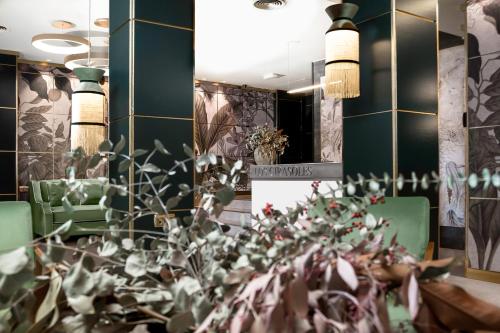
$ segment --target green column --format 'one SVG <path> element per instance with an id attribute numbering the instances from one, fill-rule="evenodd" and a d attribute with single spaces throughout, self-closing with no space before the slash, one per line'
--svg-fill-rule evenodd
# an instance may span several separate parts
<path id="1" fill-rule="evenodd" d="M 2 171 L 0 178 L 0 201 L 16 201 L 18 196 L 17 191 L 17 132 L 17 63 L 18 54 L 16 52 L 0 51 L 0 122 L 2 125 L 2 130 L 0 134 L 0 167 Z"/>
<path id="2" fill-rule="evenodd" d="M 411 0 L 385 0 L 375 1 L 351 0 L 360 6 L 360 13 L 354 18 L 360 30 L 361 98 L 344 101 L 344 174 L 356 178 L 358 172 L 368 177 L 370 172 L 380 177 L 386 172 L 394 178 L 401 174 L 409 178 L 414 171 L 420 177 L 425 173 L 439 170 L 438 131 L 438 85 L 436 0 L 415 1 Z M 411 185 L 399 192 L 395 185 L 388 189 L 388 195 L 399 196 L 427 196 L 431 205 L 431 240 L 435 242 L 437 251 L 438 247 L 438 194 L 435 190 L 412 192 Z"/>
<path id="3" fill-rule="evenodd" d="M 194 0 L 110 0 L 110 139 L 116 143 L 123 134 L 128 140 L 127 150 L 129 154 L 138 149 L 154 149 L 154 139 L 159 139 L 174 156 L 170 157 L 159 157 L 152 162 L 166 167 L 171 165 L 175 159 L 185 158 L 182 147 L 183 142 L 193 147 L 194 71 Z M 179 216 L 186 215 L 193 206 L 192 198 L 183 199 L 175 214 Z M 193 173 L 191 169 L 187 174 L 179 174 L 175 176 L 176 183 L 193 184 Z M 154 230 L 153 218 L 137 221 L 134 228 Z M 135 203 L 130 197 L 128 202 L 118 202 L 119 206 L 131 209 Z M 110 165 L 110 177 L 117 177 L 117 165 Z M 133 167 L 129 170 L 129 179 L 133 177 L 135 171 Z M 174 188 L 171 195 L 178 193 Z"/>

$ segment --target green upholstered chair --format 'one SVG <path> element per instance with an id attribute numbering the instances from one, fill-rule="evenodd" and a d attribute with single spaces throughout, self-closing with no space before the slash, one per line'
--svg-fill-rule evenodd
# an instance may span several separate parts
<path id="1" fill-rule="evenodd" d="M 412 254 L 420 260 L 432 260 L 433 244 L 429 243 L 430 221 L 430 205 L 428 199 L 424 197 L 387 197 L 384 204 L 378 204 L 372 206 L 367 210 L 377 218 L 382 217 L 390 221 L 388 228 L 385 228 L 384 233 L 385 244 L 389 244 L 393 235 L 397 233 L 397 240 L 402 245 Z"/>
<path id="2" fill-rule="evenodd" d="M 420 260 L 432 260 L 433 244 L 429 242 L 430 218 L 430 205 L 428 199 L 424 197 L 387 197 L 384 204 L 378 204 L 372 206 L 367 210 L 378 219 L 381 217 L 390 220 L 389 227 L 384 229 L 384 240 L 385 244 L 389 244 L 393 236 L 397 232 L 397 239 L 400 244 L 406 247 L 408 251 Z M 388 300 L 389 306 L 389 315 L 393 328 L 397 329 L 400 323 L 407 323 L 411 322 L 410 316 L 407 310 L 402 306 L 395 306 L 393 300 Z M 405 325 L 406 332 L 415 332 L 414 328 L 408 325 Z"/>
<path id="3" fill-rule="evenodd" d="M 62 205 L 62 199 L 64 195 L 65 189 L 60 180 L 53 180 L 31 181 L 29 185 L 29 192 L 33 221 L 33 230 L 35 234 L 41 235 L 45 235 L 51 232 L 69 220 L 73 220 L 74 224 L 80 228 L 89 229 L 103 229 L 106 227 L 105 216 L 105 211 L 100 209 L 99 202 L 106 190 L 107 184 L 103 184 L 101 180 L 93 179 L 80 180 L 83 184 L 87 197 L 83 203 L 76 199 L 70 199 L 74 209 L 74 213 L 68 214 Z M 95 234 L 99 232 L 89 232 L 78 230 L 73 230 L 70 235 L 76 235 Z"/>
<path id="4" fill-rule="evenodd" d="M 7 252 L 28 244 L 33 239 L 32 222 L 31 209 L 29 203 L 25 202 L 0 202 L 0 229 L 4 231 L 0 235 L 0 253 Z"/>

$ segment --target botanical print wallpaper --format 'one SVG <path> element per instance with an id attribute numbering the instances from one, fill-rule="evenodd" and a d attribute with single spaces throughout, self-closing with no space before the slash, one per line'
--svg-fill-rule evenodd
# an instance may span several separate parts
<path id="1" fill-rule="evenodd" d="M 73 91 L 79 81 L 70 70 L 53 66 L 22 63 L 18 64 L 18 96 L 19 102 L 18 125 L 18 154 L 19 186 L 26 186 L 29 180 L 58 179 L 64 177 L 67 164 L 63 153 L 70 151 L 71 99 Z M 96 176 L 106 173 L 101 169 Z M 107 94 L 107 82 L 103 87 Z"/>
<path id="2" fill-rule="evenodd" d="M 244 169 L 248 171 L 250 165 L 255 164 L 253 154 L 246 146 L 246 137 L 255 126 L 268 124 L 272 128 L 275 122 L 276 92 L 255 88 L 243 87 L 211 82 L 201 81 L 196 84 L 195 117 L 195 153 L 211 152 L 231 163 L 241 159 L 244 163 Z M 250 181 L 247 174 L 243 174 L 236 190 L 240 192 L 250 191 Z M 212 175 L 208 171 L 204 176 L 208 178 Z"/>
<path id="3" fill-rule="evenodd" d="M 343 134 L 342 133 L 343 126 L 342 109 L 342 101 L 324 95 L 324 89 L 319 89 L 321 96 L 321 162 L 329 162 L 342 163 Z M 324 77 L 321 77 L 321 82 L 324 83 Z"/>
<path id="4" fill-rule="evenodd" d="M 495 0 L 470 1 L 467 16 L 468 22 L 469 43 L 468 103 L 469 127 L 469 164 L 470 172 L 481 172 L 485 167 L 494 172 L 500 172 L 500 2 Z M 494 189 L 483 190 L 480 188 L 470 191 L 467 250 L 471 268 L 500 272 L 500 196 L 498 191 Z"/>
<path id="5" fill-rule="evenodd" d="M 464 44 L 443 49 L 439 53 L 440 64 L 439 69 L 440 73 L 439 94 L 439 147 L 440 165 L 439 173 L 444 177 L 451 177 L 455 179 L 460 175 L 465 174 L 465 138 L 466 132 L 463 126 L 462 116 L 465 111 L 465 78 L 466 68 L 465 64 L 466 52 Z M 446 228 L 451 227 L 464 229 L 465 223 L 465 186 L 457 183 L 450 188 L 446 186 L 440 186 L 440 225 Z M 461 240 L 453 240 L 454 244 L 441 244 L 441 246 L 457 249 L 463 249 L 464 244 L 457 244 Z"/>
<path id="6" fill-rule="evenodd" d="M 342 155 L 343 143 L 343 124 L 342 101 L 333 99 L 324 95 L 324 89 L 320 88 L 314 90 L 314 111 L 315 151 L 315 162 L 329 162 L 342 163 L 343 159 Z M 315 85 L 324 84 L 325 78 L 325 60 L 313 62 L 313 82 Z"/>

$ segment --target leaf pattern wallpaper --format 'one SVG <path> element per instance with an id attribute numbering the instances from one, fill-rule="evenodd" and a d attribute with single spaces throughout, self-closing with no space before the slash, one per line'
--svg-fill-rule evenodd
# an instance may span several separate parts
<path id="1" fill-rule="evenodd" d="M 500 2 L 494 0 L 470 1 L 467 12 L 468 19 L 469 47 L 468 100 L 469 130 L 469 164 L 470 172 L 480 172 L 484 167 L 500 173 Z M 492 188 L 487 190 L 477 189 L 470 191 L 467 248 L 469 267 L 482 270 L 500 272 L 500 193 Z"/>
<path id="2" fill-rule="evenodd" d="M 273 127 L 275 122 L 275 112 L 276 96 L 275 92 L 256 88 L 243 87 L 211 82 L 202 81 L 197 83 L 195 95 L 195 150 L 197 154 L 208 152 L 214 153 L 219 157 L 231 162 L 243 160 L 245 170 L 249 170 L 250 165 L 255 164 L 253 154 L 246 146 L 246 137 L 255 126 L 267 124 Z M 240 192 L 250 192 L 250 180 L 246 174 L 242 174 L 241 180 L 236 189 Z M 203 177 L 212 177 L 209 169 Z"/>
<path id="3" fill-rule="evenodd" d="M 319 89 L 321 96 L 321 162 L 327 162 L 342 163 L 343 135 L 342 101 L 331 98 L 324 95 L 324 89 Z M 325 77 L 321 77 L 321 82 L 324 83 Z"/>
<path id="4" fill-rule="evenodd" d="M 67 164 L 63 156 L 65 152 L 70 150 L 71 99 L 73 90 L 78 84 L 78 80 L 69 69 L 46 65 L 18 63 L 18 99 L 19 104 L 18 123 L 18 142 L 19 186 L 26 186 L 29 180 L 56 179 L 64 177 Z M 102 88 L 107 92 L 107 82 Z M 104 169 L 101 173 L 105 173 Z"/>
<path id="5" fill-rule="evenodd" d="M 465 110 L 465 94 L 466 52 L 465 45 L 461 44 L 439 50 L 440 61 L 439 72 L 439 153 L 440 159 L 439 173 L 444 177 L 451 177 L 455 179 L 465 173 L 465 143 L 466 131 L 463 126 L 462 117 Z M 457 182 L 451 188 L 441 185 L 439 194 L 440 200 L 441 247 L 463 250 L 465 245 L 462 237 L 457 237 L 456 232 L 447 228 L 459 228 L 462 236 L 465 229 L 465 186 Z M 449 236 L 443 235 L 449 232 Z"/>

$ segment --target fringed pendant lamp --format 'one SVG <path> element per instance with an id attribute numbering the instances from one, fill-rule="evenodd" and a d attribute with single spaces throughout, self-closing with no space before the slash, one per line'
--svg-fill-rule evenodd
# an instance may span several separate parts
<path id="1" fill-rule="evenodd" d="M 80 84 L 73 93 L 72 98 L 71 142 L 71 150 L 81 147 L 88 154 L 95 154 L 98 150 L 99 145 L 104 141 L 106 134 L 105 116 L 107 108 L 107 103 L 105 95 L 99 84 L 104 74 L 104 70 L 93 68 L 76 68 L 74 72 L 80 80 Z"/>
<path id="2" fill-rule="evenodd" d="M 359 33 L 358 29 L 352 20 L 358 11 L 358 6 L 351 3 L 343 3 L 330 6 L 325 10 L 333 22 L 326 34 L 326 53 L 325 72 L 326 76 L 325 89 L 325 95 L 339 99 L 346 98 L 354 98 L 360 96 L 360 77 L 359 54 Z"/>

